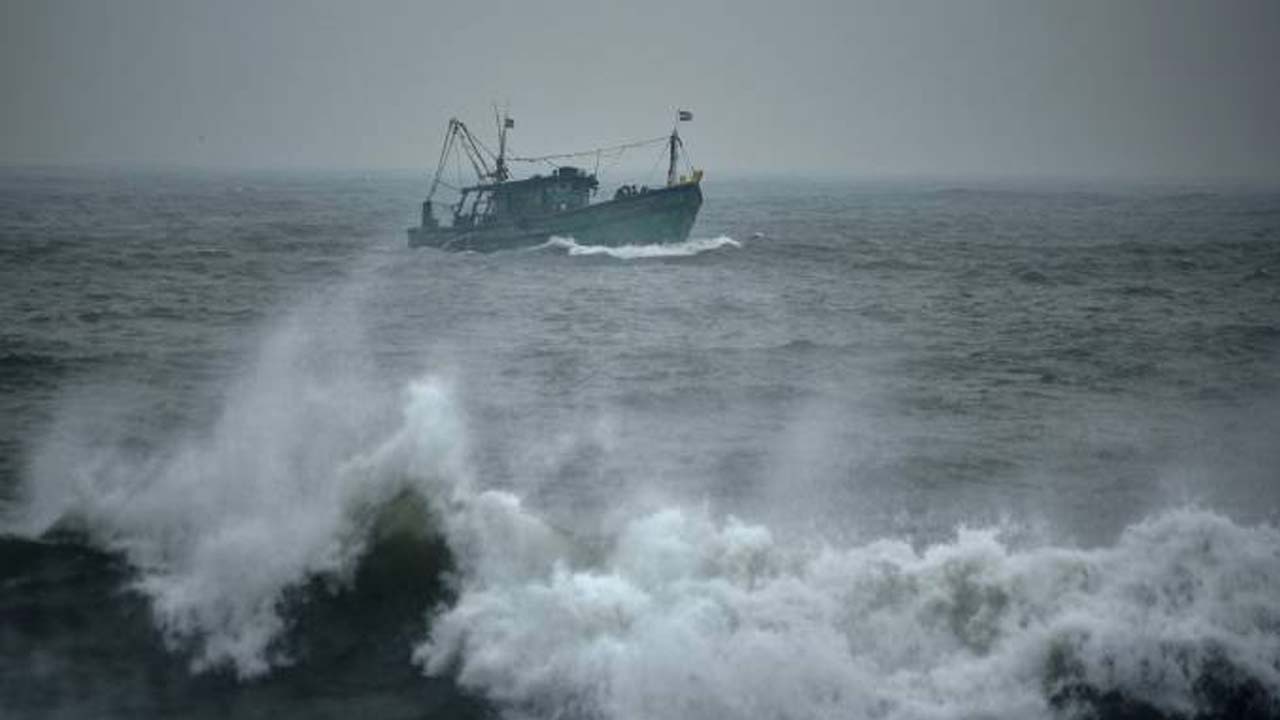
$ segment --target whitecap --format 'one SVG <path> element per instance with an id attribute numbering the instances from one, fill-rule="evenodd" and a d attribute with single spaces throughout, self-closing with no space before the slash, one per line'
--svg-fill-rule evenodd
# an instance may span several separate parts
<path id="1" fill-rule="evenodd" d="M 607 246 L 601 245 L 580 245 L 572 238 L 555 237 L 534 249 L 554 249 L 566 251 L 570 256 L 595 256 L 602 255 L 624 260 L 658 258 L 688 257 L 723 248 L 740 248 L 742 244 L 727 235 L 711 238 L 691 238 L 680 243 L 660 244 Z"/>

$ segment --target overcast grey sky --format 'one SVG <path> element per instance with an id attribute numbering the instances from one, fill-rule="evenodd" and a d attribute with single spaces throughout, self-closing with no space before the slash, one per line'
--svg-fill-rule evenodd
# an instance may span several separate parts
<path id="1" fill-rule="evenodd" d="M 455 113 L 489 136 L 492 101 L 509 102 L 518 124 L 513 140 L 516 152 L 547 153 L 663 134 L 677 106 L 695 110 L 695 122 L 682 128 L 695 161 L 710 172 L 807 172 L 848 175 L 1013 175 L 1279 179 L 1280 175 L 1280 0 L 1237 2 L 1141 0 L 1044 2 L 752 0 L 595 2 L 238 0 L 0 0 L 0 163 L 107 163 L 272 167 L 418 168 L 433 165 L 444 124 Z"/>

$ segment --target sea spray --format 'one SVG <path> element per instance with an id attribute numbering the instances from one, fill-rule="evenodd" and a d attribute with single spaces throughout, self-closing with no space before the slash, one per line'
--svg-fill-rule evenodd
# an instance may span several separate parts
<path id="1" fill-rule="evenodd" d="M 450 497 L 440 489 L 462 486 L 460 414 L 445 406 L 450 400 L 439 379 L 412 383 L 404 392 L 402 422 L 395 422 L 397 400 L 344 366 L 320 367 L 314 359 L 325 357 L 323 343 L 296 321 L 275 330 L 244 378 L 232 388 L 216 421 L 207 431 L 189 433 L 170 444 L 141 455 L 59 434 L 38 453 L 29 492 L 27 530 L 31 535 L 68 524 L 82 530 L 98 545 L 123 554 L 139 572 L 134 586 L 149 598 L 158 624 L 172 649 L 190 652 L 194 671 L 228 666 L 242 677 L 256 677 L 292 660 L 276 643 L 290 622 L 283 609 L 285 592 L 319 577 L 343 583 L 364 551 L 378 509 L 406 489 L 446 508 Z"/>
<path id="2" fill-rule="evenodd" d="M 302 394 L 278 373 L 264 370 L 232 396 L 213 432 L 141 463 L 114 459 L 85 466 L 74 505 L 95 538 L 128 557 L 171 645 L 195 649 L 195 671 L 227 666 L 246 679 L 292 661 L 277 642 L 291 621 L 285 600 L 292 590 L 317 580 L 342 583 L 353 573 L 385 507 L 407 493 L 426 501 L 453 558 L 456 599 L 447 607 L 421 607 L 431 621 L 412 657 L 430 675 L 454 679 L 520 715 L 614 718 L 812 717 L 1049 717 L 1109 693 L 1170 715 L 1214 708 L 1204 678 L 1229 688 L 1258 687 L 1259 712 L 1273 712 L 1280 692 L 1280 532 L 1269 526 L 1244 527 L 1207 510 L 1160 512 L 1126 529 L 1113 545 L 1092 549 L 1010 543 L 998 529 L 961 529 L 953 539 L 919 548 L 898 538 L 843 545 L 778 536 L 770 527 L 679 504 L 627 515 L 601 537 L 577 538 L 555 528 L 515 493 L 483 488 L 468 466 L 465 424 L 447 383 L 430 377 L 412 382 L 388 404 L 367 400 L 393 417 L 374 436 L 352 426 L 370 417 L 342 412 L 356 397 L 353 384 L 334 396 L 314 386 Z M 281 394 L 306 400 L 268 413 L 257 405 Z"/>
<path id="3" fill-rule="evenodd" d="M 459 681 L 525 714 L 611 718 L 840 717 L 1049 717 L 1086 696 L 1110 693 L 1171 715 L 1213 709 L 1203 678 L 1216 673 L 1234 685 L 1265 688 L 1261 701 L 1280 696 L 1280 533 L 1268 526 L 1246 528 L 1208 511 L 1182 510 L 1156 515 L 1127 529 L 1113 547 L 1091 550 L 1057 547 L 1011 548 L 995 530 L 961 530 L 954 540 L 918 550 L 892 539 L 846 548 L 785 544 L 762 527 L 678 507 L 634 518 L 617 532 L 610 552 L 593 565 L 574 569 L 567 561 L 524 568 L 511 579 L 469 578 L 456 605 L 434 619 L 431 634 L 414 655 L 428 673 L 455 672 Z M 1254 711 L 1280 711 L 1274 703 Z"/>
<path id="4" fill-rule="evenodd" d="M 45 521 L 75 516 L 96 542 L 127 557 L 171 647 L 192 652 L 194 671 L 228 667 L 242 678 L 257 678 L 294 660 L 279 641 L 289 628 L 289 594 L 316 581 L 343 584 L 355 572 L 386 506 L 408 493 L 425 501 L 452 556 L 457 597 L 448 607 L 422 607 L 432 621 L 412 656 L 428 674 L 450 678 L 523 714 L 627 719 L 647 717 L 1044 717 L 1108 692 L 1171 714 L 1191 713 L 1211 702 L 1204 681 L 1262 688 L 1262 703 L 1280 695 L 1280 533 L 1268 526 L 1244 527 L 1206 510 L 1158 513 L 1128 528 L 1112 546 L 1090 549 L 1012 544 L 996 530 L 961 529 L 951 540 L 919 548 L 897 538 L 842 545 L 778 536 L 769 527 L 677 504 L 630 514 L 621 511 L 603 537 L 577 538 L 557 529 L 516 493 L 484 487 L 469 465 L 466 423 L 447 382 L 427 376 L 390 395 L 346 372 L 312 367 L 313 339 L 293 325 L 276 333 L 209 429 L 146 456 L 61 443 L 45 450 L 76 470 L 62 478 L 40 477 L 37 507 Z"/>

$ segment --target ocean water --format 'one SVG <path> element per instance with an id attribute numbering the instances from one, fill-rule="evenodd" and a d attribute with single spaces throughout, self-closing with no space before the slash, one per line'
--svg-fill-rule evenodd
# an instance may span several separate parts
<path id="1" fill-rule="evenodd" d="M 1280 718 L 1280 192 L 1246 188 L 1048 183 L 705 180 L 706 203 L 690 241 L 679 245 L 598 249 L 559 237 L 538 248 L 479 256 L 405 248 L 423 179 L 408 175 L 135 172 L 5 169 L 0 184 L 0 717 L 43 717 L 698 718 Z"/>

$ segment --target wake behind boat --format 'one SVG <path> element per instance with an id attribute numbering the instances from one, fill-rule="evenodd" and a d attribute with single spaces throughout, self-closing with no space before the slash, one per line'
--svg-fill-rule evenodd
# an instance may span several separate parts
<path id="1" fill-rule="evenodd" d="M 702 171 L 689 167 L 689 175 L 676 174 L 683 145 L 678 132 L 678 122 L 692 120 L 692 112 L 679 111 L 676 124 L 668 137 L 581 152 L 534 158 L 506 158 L 507 132 L 515 123 L 507 116 L 500 117 L 498 153 L 492 154 L 456 117 L 449 122 L 437 169 L 422 207 L 421 226 L 408 229 L 408 247 L 434 247 L 447 250 L 490 251 L 535 246 L 555 237 L 570 237 L 582 245 L 620 246 L 677 243 L 686 241 L 702 202 L 700 186 Z M 552 161 L 616 152 L 661 142 L 667 144 L 668 158 L 666 185 L 655 188 L 621 185 L 609 200 L 590 202 L 601 186 L 596 174 L 572 165 L 558 165 Z M 474 186 L 454 187 L 443 181 L 445 168 L 460 153 L 465 156 L 479 180 Z M 509 160 L 551 163 L 552 173 L 511 180 Z M 437 203 L 434 198 L 441 186 L 455 191 L 458 199 L 452 203 Z M 435 205 L 442 205 L 448 212 L 448 224 L 442 224 L 435 216 Z"/>

